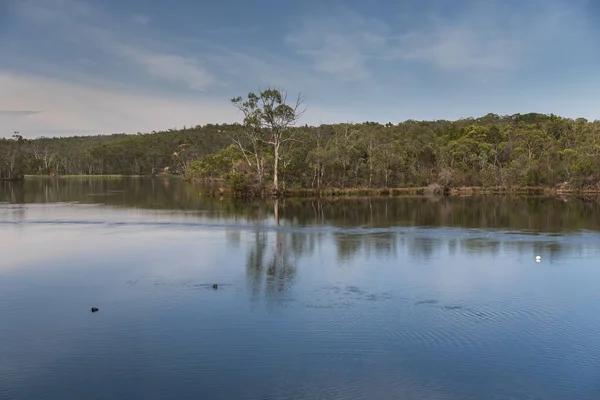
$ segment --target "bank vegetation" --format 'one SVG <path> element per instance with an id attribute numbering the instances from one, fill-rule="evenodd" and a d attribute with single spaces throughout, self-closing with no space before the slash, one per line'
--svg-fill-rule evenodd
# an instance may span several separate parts
<path id="1" fill-rule="evenodd" d="M 465 118 L 454 121 L 408 121 L 383 124 L 372 122 L 331 124 L 312 126 L 300 124 L 303 107 L 301 96 L 289 101 L 282 91 L 268 89 L 259 93 L 233 99 L 232 103 L 242 111 L 243 121 L 235 124 L 215 124 L 147 133 L 26 139 L 17 134 L 8 139 L 0 139 L 0 179 L 20 179 L 26 175 L 60 176 L 65 175 L 143 175 L 176 174 L 191 180 L 215 180 L 224 183 L 220 192 L 238 196 L 287 195 L 299 196 L 349 194 L 391 195 L 405 193 L 454 194 L 543 191 L 566 192 L 575 191 L 600 192 L 600 122 L 533 113 L 501 116 L 492 113 L 479 118 Z"/>

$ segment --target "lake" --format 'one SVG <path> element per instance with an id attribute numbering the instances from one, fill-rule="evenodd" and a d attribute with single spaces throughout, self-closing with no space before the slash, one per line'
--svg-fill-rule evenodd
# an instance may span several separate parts
<path id="1" fill-rule="evenodd" d="M 0 183 L 0 399 L 545 399 L 600 399 L 600 202 L 572 198 L 516 197 L 297 199 L 260 202 L 203 197 L 203 187 L 173 179 L 30 179 L 22 183 Z"/>

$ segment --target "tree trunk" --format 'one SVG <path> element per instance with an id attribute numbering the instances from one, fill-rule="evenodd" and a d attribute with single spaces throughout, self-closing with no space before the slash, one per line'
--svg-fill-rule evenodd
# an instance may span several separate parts
<path id="1" fill-rule="evenodd" d="M 274 161 L 273 182 L 275 194 L 279 192 L 278 172 L 279 160 L 279 147 L 280 145 L 279 140 L 275 139 L 274 150 Z"/>
<path id="2" fill-rule="evenodd" d="M 369 187 L 372 187 L 373 167 L 372 159 L 373 153 L 373 146 L 372 139 L 369 143 L 368 156 L 369 177 Z"/>
<path id="3" fill-rule="evenodd" d="M 386 165 L 385 174 L 385 187 L 388 188 L 389 186 L 389 169 Z"/>

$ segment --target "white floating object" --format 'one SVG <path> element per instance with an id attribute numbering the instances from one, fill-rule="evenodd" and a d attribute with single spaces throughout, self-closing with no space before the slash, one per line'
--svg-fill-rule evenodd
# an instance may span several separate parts
<path id="1" fill-rule="evenodd" d="M 536 262 L 541 262 L 541 256 L 536 256 Z"/>

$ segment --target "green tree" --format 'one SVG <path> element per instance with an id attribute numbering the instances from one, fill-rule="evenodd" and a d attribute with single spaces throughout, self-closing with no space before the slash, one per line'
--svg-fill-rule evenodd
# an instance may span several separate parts
<path id="1" fill-rule="evenodd" d="M 275 193 L 279 193 L 279 163 L 283 144 L 293 141 L 295 132 L 289 128 L 295 125 L 305 110 L 301 108 L 303 100 L 299 94 L 294 105 L 287 105 L 287 95 L 279 90 L 270 88 L 257 94 L 249 93 L 246 99 L 239 97 L 234 98 L 230 101 L 244 114 L 244 132 L 249 145 L 244 145 L 240 139 L 235 141 L 247 157 L 247 161 L 252 155 L 255 159 L 258 174 L 262 179 L 262 169 L 257 152 L 261 142 L 271 146 L 273 151 L 273 188 Z"/>

